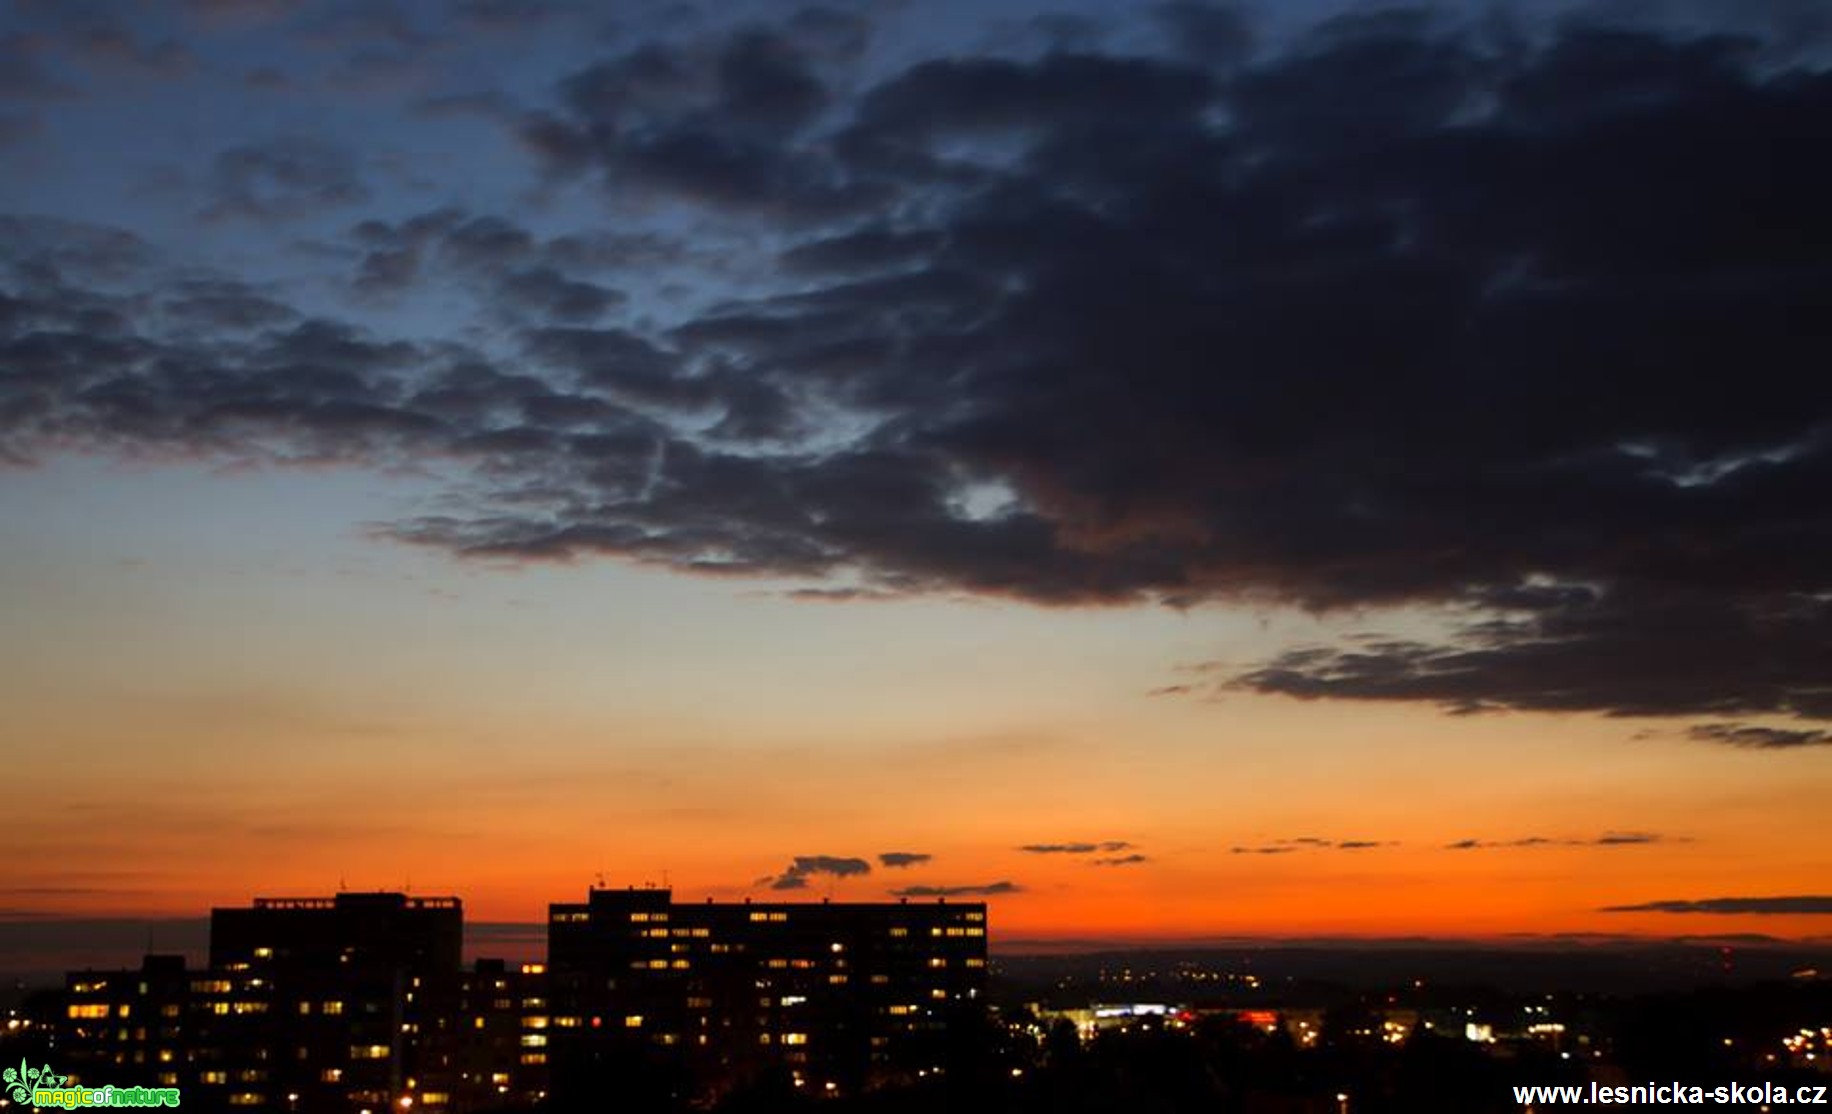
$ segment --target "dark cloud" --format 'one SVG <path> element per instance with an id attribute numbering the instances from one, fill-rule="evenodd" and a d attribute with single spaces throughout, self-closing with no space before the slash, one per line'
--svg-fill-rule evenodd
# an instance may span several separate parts
<path id="1" fill-rule="evenodd" d="M 1476 850 L 1557 847 L 1604 847 L 1631 846 L 1673 842 L 1673 838 L 1656 833 L 1626 831 L 1622 832 L 1608 832 L 1592 838 L 1555 838 L 1532 836 L 1499 841 L 1470 838 L 1456 841 L 1444 846 L 1450 850 Z"/>
<path id="2" fill-rule="evenodd" d="M 871 39 L 872 27 L 869 21 L 859 13 L 817 4 L 801 8 L 789 18 L 781 31 L 808 55 L 843 60 L 855 60 L 864 53 Z"/>
<path id="3" fill-rule="evenodd" d="M 680 246 L 652 234 L 577 233 L 543 239 L 515 221 L 493 214 L 473 214 L 455 207 L 443 207 L 395 223 L 370 219 L 353 226 L 348 237 L 362 253 L 352 285 L 360 295 L 396 294 L 424 281 L 467 283 L 496 309 L 555 321 L 591 321 L 627 300 L 624 292 L 578 277 L 672 262 L 679 258 Z"/>
<path id="4" fill-rule="evenodd" d="M 1196 0 L 1177 0 L 1160 5 L 1155 11 L 1172 48 L 1196 61 L 1210 63 L 1232 63 L 1244 59 L 1254 47 L 1256 36 L 1251 23 L 1240 8 L 1228 5 L 1204 3 Z"/>
<path id="5" fill-rule="evenodd" d="M 1133 845 L 1125 841 L 1103 841 L 1101 842 L 1079 842 L 1036 844 L 1024 845 L 1017 849 L 1034 854 L 1090 854 L 1098 852 L 1116 852 L 1130 850 Z"/>
<path id="6" fill-rule="evenodd" d="M 547 266 L 507 271 L 501 277 L 498 288 L 503 302 L 540 317 L 564 321 L 585 321 L 595 319 L 626 299 L 622 292 L 568 277 Z"/>
<path id="7" fill-rule="evenodd" d="M 1615 846 L 1648 844 L 1662 842 L 1663 838 L 1658 834 L 1642 832 L 1610 832 L 1596 838 L 1593 842 L 1599 846 Z"/>
<path id="8" fill-rule="evenodd" d="M 555 0 L 459 0 L 454 9 L 459 18 L 488 33 L 518 32 L 537 28 L 575 11 L 576 5 Z"/>
<path id="9" fill-rule="evenodd" d="M 1141 864 L 1151 861 L 1146 855 L 1139 853 L 1133 853 L 1126 855 L 1094 859 L 1092 865 L 1101 866 L 1121 866 Z"/>
<path id="10" fill-rule="evenodd" d="M 866 859 L 822 855 L 795 856 L 792 863 L 781 874 L 760 879 L 758 884 L 766 884 L 773 890 L 793 890 L 806 888 L 810 877 L 821 875 L 836 877 L 849 877 L 870 874 L 871 865 Z"/>
<path id="11" fill-rule="evenodd" d="M 1789 729 L 1732 723 L 1696 725 L 1688 730 L 1689 735 L 1694 738 L 1749 749 L 1785 749 L 1832 745 L 1832 732 L 1822 729 Z"/>
<path id="12" fill-rule="evenodd" d="M 239 282 L 194 280 L 180 284 L 162 304 L 163 313 L 184 326 L 217 330 L 250 330 L 284 324 L 297 318 L 299 313 L 291 307 Z"/>
<path id="13" fill-rule="evenodd" d="M 516 101 L 506 94 L 495 90 L 485 90 L 475 92 L 442 94 L 421 99 L 413 107 L 417 114 L 432 119 L 459 117 L 475 117 L 511 124 L 520 114 L 522 110 Z"/>
<path id="14" fill-rule="evenodd" d="M 1433 702 L 1466 714 L 1493 710 L 1592 711 L 1615 715 L 1789 714 L 1814 718 L 1832 717 L 1832 701 L 1816 663 L 1832 652 L 1832 602 L 1804 590 L 1749 598 L 1623 584 L 1607 595 L 1588 593 L 1580 600 L 1470 623 L 1446 643 L 1390 642 L 1367 647 L 1295 649 L 1232 679 L 1230 688 L 1300 697 Z M 1746 746 L 1762 736 L 1707 731 L 1697 737 Z"/>
<path id="15" fill-rule="evenodd" d="M 1230 848 L 1229 854 L 1275 855 L 1307 851 L 1335 850 L 1340 851 L 1357 851 L 1398 845 L 1395 841 L 1380 841 L 1360 839 L 1336 840 L 1307 836 L 1277 840 L 1257 845 L 1238 845 Z"/>
<path id="16" fill-rule="evenodd" d="M 43 36 L 14 33 L 0 36 L 0 100 L 42 101 L 61 100 L 79 95 L 79 91 L 58 77 L 46 63 L 49 52 L 49 43 Z"/>
<path id="17" fill-rule="evenodd" d="M 1626 905 L 1604 907 L 1601 912 L 1653 912 L 1676 913 L 1789 915 L 1812 914 L 1832 914 L 1832 896 L 1805 896 L 1755 897 L 1736 897 L 1694 900 L 1665 900 Z"/>
<path id="18" fill-rule="evenodd" d="M 285 18 L 299 9 L 304 0 L 181 0 L 181 6 L 195 17 L 207 23 L 225 25 L 265 23 Z"/>
<path id="19" fill-rule="evenodd" d="M 639 191 L 716 208 L 801 219 L 839 216 L 879 205 L 889 197 L 887 187 L 851 176 L 844 166 L 814 148 L 789 143 L 833 103 L 831 93 L 815 69 L 805 44 L 835 22 L 803 13 L 798 34 L 752 26 L 734 33 L 712 49 L 694 49 L 651 43 L 572 74 L 561 83 L 557 109 L 525 113 L 513 131 L 554 175 L 572 176 L 595 171 L 607 191 Z"/>
<path id="20" fill-rule="evenodd" d="M 893 896 L 908 898 L 940 898 L 974 896 L 997 896 L 1023 892 L 1023 888 L 1014 882 L 1004 880 L 985 884 L 935 886 L 929 885 L 912 886 L 890 891 Z"/>
<path id="21" fill-rule="evenodd" d="M 1832 118 L 1832 73 L 1804 56 L 1780 62 L 1760 27 L 1580 18 L 1512 37 L 1430 15 L 1353 17 L 1214 65 L 1230 41 L 1171 57 L 1057 50 L 1029 59 L 969 55 L 921 60 L 854 95 L 810 32 L 783 24 L 636 48 L 577 71 L 513 126 L 550 174 L 704 207 L 753 231 L 782 269 L 688 320 L 566 334 L 534 320 L 514 335 L 542 389 L 498 384 L 509 402 L 455 413 L 414 410 L 417 381 L 459 358 L 440 344 L 387 348 L 394 365 L 315 365 L 306 398 L 263 337 L 242 348 L 166 336 L 131 300 L 64 274 L 6 288 L 10 321 L 61 321 L 59 330 L 8 326 L 5 442 L 15 456 L 52 443 L 116 450 L 152 440 L 204 454 L 259 450 L 282 459 L 459 451 L 478 471 L 438 514 L 389 526 L 389 536 L 466 555 L 531 560 L 605 556 L 700 573 L 804 578 L 815 591 L 984 594 L 1055 606 L 1240 602 L 1360 616 L 1417 607 L 1409 638 L 1346 639 L 1213 669 L 1191 692 L 1428 703 L 1459 711 L 1559 711 L 1744 721 L 1832 719 L 1823 666 L 1832 652 L 1832 381 L 1804 323 L 1832 318 L 1832 152 L 1809 142 Z M 449 213 L 366 228 L 359 284 L 380 293 L 435 276 L 495 295 L 512 273 L 611 287 L 532 231 L 488 215 Z M 255 146 L 218 160 L 218 210 L 281 215 L 361 196 L 352 161 Z M 1173 4 L 1162 17 L 1191 44 L 1217 11 Z M 1723 729 L 1703 740 L 1776 751 L 1796 740 Z M 604 410 L 604 431 L 534 418 Z"/>
<path id="22" fill-rule="evenodd" d="M 926 864 L 932 860 L 933 856 L 927 853 L 903 852 L 886 852 L 878 854 L 878 859 L 881 865 L 888 869 L 901 869 Z"/>
<path id="23" fill-rule="evenodd" d="M 265 220 L 291 218 L 364 202 L 371 194 L 361 179 L 356 158 L 340 147 L 309 137 L 288 137 L 263 143 L 237 146 L 222 151 L 213 159 L 210 183 L 212 198 L 200 214 L 207 219 L 241 217 Z"/>
<path id="24" fill-rule="evenodd" d="M 395 52 L 422 51 L 439 43 L 440 33 L 418 17 L 425 13 L 389 0 L 334 1 L 307 7 L 308 17 L 298 25 L 298 33 L 303 40 L 330 50 L 355 52 L 347 58 L 395 56 Z"/>
<path id="25" fill-rule="evenodd" d="M 77 55 L 94 71 L 132 77 L 176 78 L 190 75 L 196 68 L 195 56 L 179 42 L 169 39 L 152 42 L 143 41 L 129 29 L 118 25 L 94 25 L 77 35 L 72 45 Z"/>

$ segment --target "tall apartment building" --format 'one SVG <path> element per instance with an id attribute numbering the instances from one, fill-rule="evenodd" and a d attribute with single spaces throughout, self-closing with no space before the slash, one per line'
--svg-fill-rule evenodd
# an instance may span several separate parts
<path id="1" fill-rule="evenodd" d="M 979 903 L 674 903 L 670 890 L 593 890 L 584 902 L 550 906 L 547 965 L 481 960 L 470 970 L 461 968 L 462 910 L 458 900 L 372 892 L 320 898 L 269 898 L 213 912 L 208 968 L 188 968 L 181 956 L 150 956 L 139 970 L 71 972 L 55 1026 L 57 1066 L 84 1085 L 179 1086 L 186 1109 L 388 1114 L 525 1109 L 552 1095 L 586 1107 L 613 1094 L 626 1108 L 715 1099 L 739 1086 L 769 1079 L 816 1094 L 848 1094 L 937 1072 L 981 1013 L 987 970 L 986 906 Z"/>
<path id="2" fill-rule="evenodd" d="M 701 1094 L 717 1094 L 773 1071 L 816 1093 L 850 1093 L 938 1070 L 951 1027 L 980 1009 L 986 974 L 986 906 L 982 903 L 675 903 L 668 889 L 593 890 L 585 902 L 550 906 L 548 960 L 556 1024 L 551 1040 L 555 1087 L 569 1090 L 586 1086 L 592 1077 L 629 1071 L 634 1062 L 669 1070 Z"/>

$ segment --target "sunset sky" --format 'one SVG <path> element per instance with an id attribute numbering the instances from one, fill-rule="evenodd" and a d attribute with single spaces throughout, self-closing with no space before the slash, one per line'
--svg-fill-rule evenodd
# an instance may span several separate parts
<path id="1" fill-rule="evenodd" d="M 1821 4 L 1149 4 L 832 0 L 828 4 L 17 0 L 0 15 L 0 849 L 0 922 L 190 917 L 256 896 L 386 888 L 461 895 L 474 921 L 535 921 L 591 884 L 671 884 L 683 899 L 986 896 L 1003 941 L 1599 933 L 1828 935 L 1832 705 L 1832 18 Z"/>

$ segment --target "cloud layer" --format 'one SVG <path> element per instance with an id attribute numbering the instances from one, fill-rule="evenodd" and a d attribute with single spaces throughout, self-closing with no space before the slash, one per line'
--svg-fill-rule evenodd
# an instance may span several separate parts
<path id="1" fill-rule="evenodd" d="M 1664 900 L 1603 908 L 1601 912 L 1661 912 L 1666 913 L 1788 915 L 1811 914 L 1832 914 L 1832 896 L 1809 895 L 1804 896 L 1754 897 L 1732 897 L 1697 900 Z"/>
<path id="2" fill-rule="evenodd" d="M 1030 55 L 948 53 L 883 72 L 852 69 L 871 27 L 833 12 L 608 51 L 528 103 L 495 89 L 477 99 L 543 183 L 703 216 L 780 248 L 767 275 L 672 315 L 627 312 L 631 260 L 671 250 L 641 236 L 541 235 L 502 215 L 442 209 L 357 223 L 344 244 L 353 300 L 459 285 L 478 298 L 477 326 L 434 339 L 347 320 L 243 276 L 195 276 L 122 231 L 63 225 L 0 238 L 0 461 L 26 462 L 65 451 L 430 469 L 452 480 L 439 511 L 383 525 L 383 536 L 472 557 L 520 560 L 615 558 L 696 573 L 782 577 L 837 596 L 968 592 L 1048 605 L 1266 603 L 1330 611 L 1425 607 L 1445 619 L 1439 636 L 1351 639 L 1216 667 L 1196 690 L 1429 703 L 1464 712 L 1504 709 L 1732 719 L 1699 739 L 1767 751 L 1825 743 L 1821 730 L 1759 719 L 1832 720 L 1832 384 L 1814 323 L 1832 318 L 1832 152 L 1809 142 L 1832 122 L 1832 74 L 1806 53 L 1757 36 L 1590 18 L 1519 32 L 1394 12 L 1344 16 L 1286 43 L 1209 8 L 1168 8 L 1166 50 L 1131 54 L 1089 42 Z M 195 212 L 214 221 L 281 222 L 357 210 L 374 196 L 375 158 L 308 135 L 226 146 L 211 158 Z M 394 55 L 429 47 L 437 35 L 372 19 L 304 30 Z M 93 63 L 180 74 L 183 54 L 108 34 L 87 44 Z M 68 92 L 23 39 L 1 94 L 36 106 Z M 468 19 L 523 21 L 483 4 Z"/>

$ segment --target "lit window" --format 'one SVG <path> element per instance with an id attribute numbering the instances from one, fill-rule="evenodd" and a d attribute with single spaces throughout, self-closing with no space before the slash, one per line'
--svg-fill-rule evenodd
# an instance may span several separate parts
<path id="1" fill-rule="evenodd" d="M 805 1045 L 808 1040 L 807 1034 L 792 1032 L 783 1035 L 782 1042 L 786 1045 Z"/>
<path id="2" fill-rule="evenodd" d="M 381 1044 L 373 1044 L 369 1045 L 352 1046 L 350 1053 L 350 1059 L 363 1060 L 386 1059 L 390 1052 L 389 1046 Z"/>
<path id="3" fill-rule="evenodd" d="M 257 958 L 265 959 L 273 956 L 273 949 L 270 947 L 258 947 L 253 950 L 253 955 Z"/>
<path id="4" fill-rule="evenodd" d="M 227 1076 L 226 1072 L 218 1070 L 207 1071 L 201 1072 L 199 1076 L 200 1082 L 207 1084 L 224 1084 L 227 1080 Z"/>
<path id="5" fill-rule="evenodd" d="M 547 1043 L 547 1038 L 545 1034 L 537 1033 L 532 1033 L 523 1035 L 520 1042 L 523 1047 L 530 1048 L 536 1048 L 545 1047 Z"/>
<path id="6" fill-rule="evenodd" d="M 335 1015 L 342 1014 L 344 1010 L 344 1006 L 341 1001 L 333 1000 L 328 1000 L 323 1003 L 321 1012 L 328 1015 Z"/>
<path id="7" fill-rule="evenodd" d="M 68 1016 L 73 1019 L 95 1019 L 106 1018 L 109 1013 L 109 1008 L 106 1004 L 80 1005 L 74 1004 L 68 1007 Z"/>
<path id="8" fill-rule="evenodd" d="M 627 1015 L 624 1019 L 624 1026 L 630 1028 L 636 1028 L 642 1026 L 644 1019 L 642 1015 Z"/>

